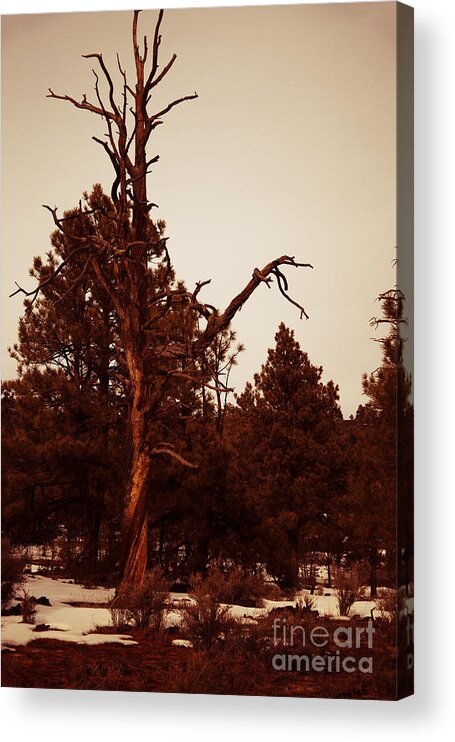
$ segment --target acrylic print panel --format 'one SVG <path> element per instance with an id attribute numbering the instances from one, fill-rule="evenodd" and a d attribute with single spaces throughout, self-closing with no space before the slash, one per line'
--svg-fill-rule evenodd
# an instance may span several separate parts
<path id="1" fill-rule="evenodd" d="M 412 9 L 399 3 L 379 3 L 4 16 L 2 20 L 3 85 L 3 319 L 2 676 L 4 686 L 313 697 L 397 699 L 412 693 L 413 542 L 412 523 Z"/>

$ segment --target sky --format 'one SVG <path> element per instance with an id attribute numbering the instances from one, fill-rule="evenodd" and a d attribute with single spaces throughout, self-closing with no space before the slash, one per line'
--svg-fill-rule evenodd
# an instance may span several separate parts
<path id="1" fill-rule="evenodd" d="M 237 391 L 261 368 L 281 320 L 294 329 L 296 338 L 313 363 L 324 368 L 323 379 L 338 383 L 344 416 L 354 414 L 363 397 L 360 379 L 380 365 L 380 349 L 368 320 L 381 312 L 375 297 L 395 284 L 396 206 L 396 4 L 377 3 L 170 10 L 165 13 L 162 29 L 161 59 L 163 66 L 175 51 L 178 59 L 152 102 L 158 109 L 173 99 L 197 91 L 199 98 L 174 109 L 151 138 L 149 152 L 161 156 L 148 180 L 149 198 L 160 206 L 153 213 L 167 222 L 168 245 L 177 274 L 191 287 L 197 280 L 212 279 L 204 294 L 205 300 L 223 309 L 249 280 L 254 269 L 283 254 L 295 255 L 297 261 L 311 263 L 315 269 L 287 269 L 291 295 L 303 305 L 311 318 L 299 320 L 299 311 L 285 301 L 276 288 L 259 287 L 232 323 L 245 347 L 231 380 Z M 131 71 L 131 11 L 10 16 L 2 18 L 2 379 L 15 376 L 15 364 L 5 348 L 15 342 L 22 301 L 20 297 L 8 298 L 16 281 L 32 289 L 28 271 L 34 255 L 44 255 L 49 248 L 50 215 L 41 204 L 57 205 L 61 211 L 77 205 L 83 191 L 100 181 L 109 193 L 113 175 L 105 153 L 90 137 L 103 135 L 102 122 L 94 115 L 46 97 L 47 89 L 94 101 L 92 63 L 80 54 L 100 51 L 115 76 L 117 50 L 124 65 Z M 156 11 L 144 11 L 140 16 L 140 35 L 153 36 Z"/>

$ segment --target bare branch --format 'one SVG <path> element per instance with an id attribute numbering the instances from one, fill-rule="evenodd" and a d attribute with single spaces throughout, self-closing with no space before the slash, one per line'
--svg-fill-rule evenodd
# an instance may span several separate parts
<path id="1" fill-rule="evenodd" d="M 143 38 L 144 49 L 143 62 L 145 66 L 148 54 L 148 46 L 147 37 L 145 34 Z"/>
<path id="2" fill-rule="evenodd" d="M 370 326 L 378 328 L 380 324 L 390 324 L 391 320 L 388 318 L 380 318 L 372 317 L 369 322 Z M 395 319 L 394 321 L 397 325 L 401 324 L 408 325 L 408 321 L 405 317 L 400 319 Z M 399 337 L 399 333 L 396 333 L 396 336 Z"/>
<path id="3" fill-rule="evenodd" d="M 122 316 L 123 312 L 123 307 L 119 297 L 119 291 L 111 283 L 105 274 L 100 264 L 97 256 L 92 256 L 92 264 L 96 275 L 101 285 L 112 301 L 119 315 Z"/>
<path id="4" fill-rule="evenodd" d="M 31 305 L 34 303 L 37 297 L 44 287 L 52 282 L 68 263 L 71 260 L 76 256 L 88 248 L 88 246 L 83 246 L 73 250 L 71 254 L 57 266 L 57 268 L 51 272 L 49 276 L 38 284 L 32 291 L 27 291 L 16 282 L 17 290 L 10 294 L 9 297 L 10 298 L 22 292 L 26 297 L 33 297 L 31 301 Z"/>
<path id="5" fill-rule="evenodd" d="M 247 285 L 231 302 L 224 312 L 219 315 L 212 315 L 209 320 L 206 328 L 202 335 L 192 343 L 192 348 L 194 355 L 198 355 L 206 349 L 217 335 L 229 325 L 235 315 L 260 284 L 273 272 L 277 276 L 278 282 L 281 280 L 275 272 L 278 267 L 284 265 L 288 265 L 294 267 L 307 267 L 312 268 L 313 266 L 308 263 L 297 263 L 294 257 L 285 255 L 267 264 L 259 273 L 261 277 L 254 274 Z M 279 284 L 279 289 L 286 299 L 299 308 L 302 313 L 307 317 L 308 316 L 302 306 L 290 298 L 283 285 Z"/>
<path id="6" fill-rule="evenodd" d="M 204 286 L 209 284 L 211 283 L 211 279 L 207 279 L 207 280 L 197 282 L 196 285 L 195 289 L 192 295 L 193 300 L 196 299 L 196 298 L 200 291 Z"/>
<path id="7" fill-rule="evenodd" d="M 133 37 L 133 47 L 136 69 L 137 76 L 138 82 L 143 79 L 143 65 L 141 61 L 137 39 L 137 30 L 138 16 L 141 10 L 134 10 L 133 21 L 132 33 Z"/>
<path id="8" fill-rule="evenodd" d="M 147 95 L 153 80 L 158 68 L 158 56 L 159 48 L 161 41 L 161 37 L 159 32 L 164 12 L 162 9 L 159 12 L 158 17 L 155 28 L 154 35 L 152 55 L 152 63 L 151 70 L 147 79 L 144 90 Z"/>
<path id="9" fill-rule="evenodd" d="M 400 299 L 404 299 L 404 293 L 397 287 L 394 288 L 380 294 L 379 295 L 376 300 L 377 301 L 381 301 L 387 298 Z"/>
<path id="10" fill-rule="evenodd" d="M 99 89 L 99 79 L 98 75 L 94 69 L 92 69 L 95 79 L 95 90 L 97 98 L 101 108 L 105 114 L 104 116 L 106 123 L 108 131 L 107 135 L 109 139 L 111 145 L 112 151 L 116 157 L 119 164 L 121 160 L 119 152 L 114 137 L 112 127 L 112 121 L 109 117 L 106 109 L 103 102 Z M 122 125 L 120 115 L 116 121 L 117 125 L 120 129 Z"/>
<path id="11" fill-rule="evenodd" d="M 290 297 L 287 292 L 287 281 L 284 275 L 277 268 L 273 270 L 274 275 L 276 275 L 279 289 L 284 298 L 299 309 L 301 313 L 300 318 L 304 315 L 307 320 L 309 317 L 304 308 L 304 307 Z"/>
<path id="12" fill-rule="evenodd" d="M 149 122 L 152 129 L 161 123 L 159 120 L 161 117 L 165 115 L 169 112 L 176 106 L 186 101 L 191 100 L 198 98 L 196 91 L 194 94 L 185 96 L 181 98 L 174 101 L 167 106 L 159 112 L 150 117 Z"/>
<path id="13" fill-rule="evenodd" d="M 120 166 L 114 152 L 109 149 L 108 143 L 94 136 L 93 135 L 92 139 L 103 147 L 107 153 L 110 159 L 114 169 L 116 176 L 111 187 L 111 197 L 113 201 L 116 206 L 118 203 L 118 187 L 120 183 L 121 175 L 120 170 Z"/>
<path id="14" fill-rule="evenodd" d="M 46 208 L 52 214 L 54 223 L 61 232 L 71 240 L 77 242 L 86 243 L 88 247 L 92 244 L 95 244 L 106 250 L 111 249 L 111 244 L 102 238 L 94 234 L 89 237 L 76 235 L 68 231 L 62 224 L 65 218 L 61 219 L 57 216 L 57 207 L 53 208 L 47 205 L 43 205 L 43 208 Z M 86 214 L 81 213 L 81 217 Z"/>
<path id="15" fill-rule="evenodd" d="M 98 209 L 90 209 L 82 210 L 81 201 L 79 203 L 79 209 L 76 213 L 70 214 L 59 219 L 60 222 L 71 221 L 78 218 L 93 214 L 95 214 Z"/>
<path id="16" fill-rule="evenodd" d="M 88 267 L 91 261 L 91 256 L 89 255 L 81 273 L 74 280 L 69 287 L 59 298 L 54 301 L 54 306 L 56 305 L 65 299 L 75 287 L 75 286 L 79 284 L 85 275 L 88 269 Z"/>
<path id="17" fill-rule="evenodd" d="M 172 67 L 178 56 L 174 53 L 172 57 L 168 63 L 163 69 L 161 73 L 155 78 L 149 87 L 149 89 L 152 89 L 158 85 L 168 73 Z"/>
<path id="18" fill-rule="evenodd" d="M 198 466 L 189 461 L 170 447 L 170 444 L 166 444 L 162 443 L 150 450 L 151 455 L 166 455 L 173 459 L 177 461 L 184 466 L 194 469 L 198 469 Z"/>
<path id="19" fill-rule="evenodd" d="M 105 64 L 101 53 L 92 53 L 88 54 L 82 55 L 82 57 L 87 59 L 92 58 L 96 58 L 98 61 L 108 83 L 109 89 L 109 100 L 112 108 L 116 116 L 120 116 L 120 112 L 115 101 L 114 96 L 114 87 L 112 79 L 110 74 Z"/>
<path id="20" fill-rule="evenodd" d="M 60 100 L 67 101 L 71 103 L 77 108 L 89 111 L 103 117 L 108 117 L 116 122 L 116 117 L 115 113 L 105 110 L 107 109 L 100 108 L 88 102 L 84 93 L 82 101 L 78 101 L 70 96 L 66 95 L 59 95 L 53 92 L 51 88 L 49 88 L 49 94 L 45 97 Z"/>
<path id="21" fill-rule="evenodd" d="M 49 205 L 43 204 L 43 208 L 47 209 L 52 215 L 54 223 L 61 232 L 66 236 L 71 239 L 75 241 L 82 242 L 87 242 L 87 237 L 83 236 L 74 235 L 67 230 L 66 228 L 62 226 L 62 220 L 57 217 L 57 207 L 52 208 Z"/>
<path id="22" fill-rule="evenodd" d="M 269 289 L 271 288 L 270 283 L 271 285 L 272 279 L 270 276 L 266 277 L 260 272 L 258 268 L 255 268 L 253 272 L 253 276 L 257 277 L 258 279 L 266 284 Z"/>
<path id="23" fill-rule="evenodd" d="M 204 382 L 204 386 L 207 388 L 216 392 L 226 393 L 233 392 L 235 388 L 226 387 L 228 386 L 221 384 L 218 380 L 218 385 L 216 386 L 206 382 Z"/>
<path id="24" fill-rule="evenodd" d="M 137 116 L 133 112 L 135 120 L 135 125 L 126 145 L 125 151 L 125 155 L 129 154 L 128 153 L 137 131 L 138 121 L 138 120 Z"/>
<path id="25" fill-rule="evenodd" d="M 134 97 L 134 92 L 130 86 L 127 83 L 126 71 L 122 68 L 119 55 L 120 54 L 116 53 L 116 57 L 119 71 L 122 76 L 124 80 L 124 84 L 127 91 Z"/>

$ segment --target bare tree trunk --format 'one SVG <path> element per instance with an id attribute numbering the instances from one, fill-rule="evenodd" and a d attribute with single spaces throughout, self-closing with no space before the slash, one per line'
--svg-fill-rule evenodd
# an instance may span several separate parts
<path id="1" fill-rule="evenodd" d="M 121 540 L 122 548 L 122 581 L 128 581 L 139 585 L 144 577 L 147 567 L 148 542 L 147 537 L 148 528 L 147 507 L 147 498 L 149 482 L 150 462 L 148 453 L 144 450 L 134 454 L 129 476 L 129 483 L 127 497 L 127 503 L 124 511 Z"/>
<path id="2" fill-rule="evenodd" d="M 131 351 L 126 353 L 127 362 L 130 370 L 131 392 L 131 398 L 129 416 L 129 426 L 131 441 L 131 461 L 127 481 L 127 487 L 123 517 L 121 540 L 122 547 L 121 558 L 121 570 L 122 582 L 126 581 L 138 584 L 142 583 L 147 567 L 148 543 L 148 532 L 147 503 L 151 464 L 150 447 L 147 442 L 146 401 L 148 397 L 148 391 L 143 369 L 136 362 L 135 354 Z"/>

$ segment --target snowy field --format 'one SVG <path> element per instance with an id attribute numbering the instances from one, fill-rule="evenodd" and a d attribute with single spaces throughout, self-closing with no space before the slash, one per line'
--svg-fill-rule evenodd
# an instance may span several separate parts
<path id="1" fill-rule="evenodd" d="M 2 616 L 2 649 L 14 650 L 17 645 L 24 645 L 36 639 L 54 639 L 92 645 L 112 642 L 128 645 L 137 644 L 130 635 L 97 633 L 97 628 L 112 627 L 111 615 L 108 609 L 102 606 L 110 601 L 114 595 L 114 589 L 96 588 L 87 588 L 69 581 L 36 575 L 27 577 L 24 588 L 32 596 L 37 598 L 44 596 L 49 599 L 51 606 L 36 605 L 37 612 L 35 625 L 23 623 L 21 616 Z M 264 606 L 260 608 L 249 608 L 237 605 L 229 606 L 230 614 L 237 619 L 249 622 L 262 618 L 275 608 L 296 605 L 296 601 L 280 601 L 264 600 Z M 325 595 L 312 595 L 312 609 L 318 611 L 320 616 L 342 619 L 339 614 L 337 599 L 333 591 L 327 590 Z M 164 623 L 166 627 L 177 626 L 181 623 L 181 614 L 179 609 L 184 603 L 192 600 L 187 594 L 171 593 L 172 606 L 167 613 Z M 373 615 L 379 616 L 377 603 L 372 600 L 361 600 L 354 603 L 350 610 L 350 616 L 369 617 L 374 610 Z M 100 607 L 75 607 L 69 603 L 85 603 L 100 604 Z M 35 631 L 35 626 L 46 623 L 50 629 L 40 632 Z M 308 590 L 302 590 L 297 594 L 296 599 L 310 594 Z M 183 644 L 184 640 L 173 640 Z"/>
<path id="2" fill-rule="evenodd" d="M 51 606 L 36 605 L 36 625 L 22 623 L 22 616 L 2 616 L 2 648 L 13 648 L 18 645 L 24 645 L 36 639 L 54 639 L 82 644 L 96 644 L 108 641 L 129 645 L 136 643 L 131 636 L 120 634 L 106 634 L 89 633 L 96 631 L 97 627 L 111 626 L 111 617 L 108 608 L 78 607 L 67 605 L 71 602 L 106 603 L 113 597 L 114 591 L 101 588 L 90 589 L 61 580 L 40 576 L 27 578 L 23 588 L 32 596 L 38 598 L 43 595 L 49 599 Z M 35 626 L 40 624 L 49 624 L 49 630 L 41 632 L 34 632 Z"/>

